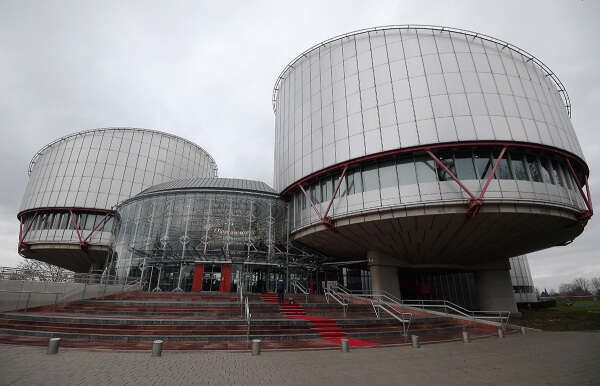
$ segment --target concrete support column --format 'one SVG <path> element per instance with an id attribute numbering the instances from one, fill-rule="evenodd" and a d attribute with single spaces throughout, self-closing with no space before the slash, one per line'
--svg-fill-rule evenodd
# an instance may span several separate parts
<path id="1" fill-rule="evenodd" d="M 367 258 L 369 262 L 371 279 L 371 286 L 373 290 L 386 291 L 395 296 L 400 297 L 400 288 L 398 274 L 398 262 L 395 262 L 393 258 L 375 251 L 369 251 L 367 254 Z"/>
<path id="2" fill-rule="evenodd" d="M 510 274 L 508 270 L 484 270 L 476 272 L 476 283 L 479 300 L 479 308 L 482 310 L 488 310 L 518 312 L 510 278 Z"/>

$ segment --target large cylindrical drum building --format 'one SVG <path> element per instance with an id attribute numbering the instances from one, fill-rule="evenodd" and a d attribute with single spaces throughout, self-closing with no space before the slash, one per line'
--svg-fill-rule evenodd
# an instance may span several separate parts
<path id="1" fill-rule="evenodd" d="M 271 187 L 259 181 L 225 178 L 190 178 L 172 181 L 151 187 L 118 205 L 117 210 L 119 229 L 115 244 L 111 267 L 119 277 L 139 277 L 151 290 L 218 291 L 228 292 L 243 286 L 245 292 L 261 292 L 268 289 L 273 290 L 276 277 L 280 277 L 281 265 L 288 262 L 287 247 L 288 234 L 287 205 Z"/>
<path id="2" fill-rule="evenodd" d="M 472 287 L 475 306 L 486 309 L 515 307 L 508 272 L 508 257 L 568 243 L 581 233 L 592 210 L 587 181 L 589 171 L 570 120 L 570 101 L 562 84 L 552 71 L 532 55 L 504 41 L 473 32 L 434 26 L 393 26 L 359 31 L 332 38 L 307 50 L 286 66 L 276 83 L 272 101 L 276 116 L 275 187 L 290 203 L 290 221 L 294 240 L 342 260 L 366 260 L 370 267 L 373 288 L 406 294 L 445 275 L 444 283 L 457 291 Z"/>
<path id="3" fill-rule="evenodd" d="M 114 209 L 115 204 L 131 197 L 152 185 L 191 175 L 209 177 L 217 177 L 217 167 L 215 161 L 204 149 L 189 141 L 173 135 L 152 130 L 121 128 L 106 128 L 75 133 L 61 138 L 42 148 L 32 159 L 29 169 L 29 179 L 18 215 L 21 225 L 19 240 L 19 253 L 23 256 L 44 261 L 79 272 L 102 268 L 110 250 Z"/>

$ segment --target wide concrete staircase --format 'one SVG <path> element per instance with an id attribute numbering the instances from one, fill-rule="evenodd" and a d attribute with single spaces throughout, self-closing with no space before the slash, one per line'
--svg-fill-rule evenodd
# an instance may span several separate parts
<path id="1" fill-rule="evenodd" d="M 345 311 L 339 304 L 328 304 L 322 296 L 289 296 L 280 305 L 275 294 L 250 294 L 248 298 L 251 320 L 246 319 L 243 305 L 236 294 L 206 293 L 183 294 L 134 292 L 34 309 L 0 313 L 0 343 L 46 345 L 49 337 L 61 337 L 63 346 L 77 347 L 125 349 L 149 349 L 154 339 L 165 340 L 164 349 L 223 349 L 248 350 L 252 339 L 262 339 L 264 349 L 330 348 L 340 346 L 340 339 L 349 339 L 350 346 L 361 347 L 407 344 L 412 334 L 419 335 L 423 343 L 459 339 L 464 328 L 468 329 L 473 337 L 488 336 L 495 333 L 496 327 L 443 315 L 428 313 L 413 309 L 402 310 L 414 314 L 408 334 L 404 335 L 403 325 L 392 317 L 377 318 L 370 304 L 349 304 Z"/>

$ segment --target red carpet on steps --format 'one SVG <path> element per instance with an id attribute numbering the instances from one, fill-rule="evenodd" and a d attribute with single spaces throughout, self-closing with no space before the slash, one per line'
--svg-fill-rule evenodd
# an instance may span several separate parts
<path id="1" fill-rule="evenodd" d="M 279 303 L 277 294 L 264 293 L 260 295 L 264 302 L 274 304 L 279 304 L 282 312 L 288 319 L 299 319 L 311 322 L 311 328 L 317 332 L 321 337 L 323 339 L 339 345 L 342 339 L 348 339 L 349 347 L 373 347 L 377 345 L 376 343 L 358 339 L 350 338 L 347 335 L 337 324 L 334 319 L 316 316 L 307 315 L 304 310 L 300 305 L 293 303 Z"/>

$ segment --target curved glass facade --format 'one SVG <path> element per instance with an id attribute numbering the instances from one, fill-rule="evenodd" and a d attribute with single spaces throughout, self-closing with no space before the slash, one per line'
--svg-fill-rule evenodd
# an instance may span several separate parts
<path id="1" fill-rule="evenodd" d="M 217 176 L 217 167 L 213 159 L 205 150 L 189 141 L 170 134 L 151 130 L 123 128 L 104 128 L 76 133 L 56 140 L 39 151 L 31 161 L 29 179 L 18 216 L 21 223 L 21 236 L 19 240 L 19 253 L 26 257 L 42 259 L 57 265 L 80 272 L 100 268 L 104 265 L 105 255 L 90 259 L 85 252 L 87 245 L 94 245 L 108 251 L 112 240 L 113 208 L 120 202 L 131 197 L 152 185 L 191 175 L 209 177 Z M 73 245 L 82 246 L 78 257 L 73 251 Z"/>
<path id="2" fill-rule="evenodd" d="M 348 160 L 393 149 L 448 142 L 493 140 L 531 142 L 563 149 L 583 159 L 582 153 L 561 94 L 554 77 L 542 64 L 509 44 L 454 30 L 430 27 L 417 28 L 391 27 L 353 33 L 325 42 L 299 56 L 282 74 L 277 84 L 274 102 L 276 118 L 275 143 L 275 189 L 280 192 L 305 176 Z"/>
<path id="3" fill-rule="evenodd" d="M 154 191 L 150 194 L 142 194 L 121 204 L 117 210 L 120 227 L 115 243 L 113 261 L 120 276 L 136 275 L 151 264 L 186 264 L 186 273 L 190 273 L 192 262 L 241 264 L 245 262 L 260 263 L 272 263 L 286 250 L 287 236 L 287 206 L 275 193 L 238 190 L 225 187 L 191 187 L 183 190 Z"/>
<path id="4" fill-rule="evenodd" d="M 380 208 L 415 205 L 434 202 L 463 201 L 470 198 L 449 175 L 424 152 L 411 154 L 385 158 L 372 162 L 368 162 L 349 168 L 331 208 L 330 213 L 334 218 Z M 584 210 L 585 205 L 563 159 L 551 153 L 514 148 L 509 150 L 500 162 L 486 193 L 486 200 L 501 199 L 515 201 L 533 201 L 559 205 Z M 479 194 L 492 170 L 502 148 L 484 147 L 463 147 L 453 149 L 433 151 L 440 161 L 474 193 Z M 326 210 L 342 172 L 342 170 L 317 178 L 308 183 L 305 188 L 311 200 L 323 214 Z M 302 191 L 296 190 L 291 197 L 291 212 L 290 219 L 293 230 L 321 221 L 312 209 Z"/>

